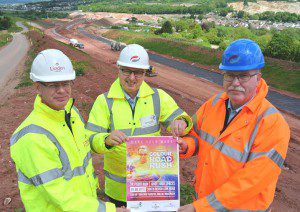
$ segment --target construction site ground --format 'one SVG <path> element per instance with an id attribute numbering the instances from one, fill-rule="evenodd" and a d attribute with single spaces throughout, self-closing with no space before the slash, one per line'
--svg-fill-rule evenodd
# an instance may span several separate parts
<path id="1" fill-rule="evenodd" d="M 37 52 L 47 48 L 56 48 L 62 50 L 71 58 L 78 61 L 89 61 L 91 65 L 90 70 L 87 70 L 84 76 L 77 77 L 73 89 L 73 95 L 76 100 L 75 104 L 79 109 L 83 115 L 84 119 L 87 120 L 89 111 L 94 101 L 98 95 L 108 90 L 111 84 L 116 78 L 118 73 L 116 63 L 119 52 L 111 51 L 109 46 L 78 34 L 76 30 L 60 30 L 59 33 L 70 38 L 76 38 L 85 44 L 84 52 L 74 49 L 56 42 L 54 39 L 60 40 L 61 42 L 68 43 L 66 39 L 53 33 L 53 29 L 47 29 L 44 36 L 34 32 L 29 33 L 32 40 L 38 41 Z M 0 211 L 13 211 L 14 209 L 23 207 L 19 194 L 15 169 L 9 154 L 9 139 L 15 129 L 30 112 L 32 109 L 35 93 L 33 86 L 29 86 L 23 88 L 14 90 L 10 97 L 1 103 L 0 110 L 0 118 L 1 122 L 0 137 L 1 141 L 0 148 L 1 165 L 0 172 L 0 186 L 1 190 L 0 199 L 1 200 Z M 176 101 L 180 107 L 184 109 L 188 114 L 193 115 L 200 106 L 209 98 L 213 95 L 222 91 L 222 87 L 197 77 L 182 72 L 164 65 L 151 62 L 156 68 L 160 74 L 156 77 L 145 79 L 151 86 L 161 88 L 168 92 Z M 273 211 L 300 211 L 299 193 L 300 189 L 299 163 L 300 137 L 300 122 L 299 117 L 286 113 L 282 111 L 291 128 L 292 134 L 287 157 L 284 168 L 280 176 L 277 188 L 274 202 L 272 206 Z M 194 171 L 196 164 L 196 158 L 181 160 L 180 164 L 181 182 L 183 184 L 193 182 Z M 93 160 L 96 172 L 102 188 L 104 181 L 101 156 L 97 155 L 93 155 Z M 3 201 L 7 198 L 11 198 L 11 202 L 5 205 Z"/>

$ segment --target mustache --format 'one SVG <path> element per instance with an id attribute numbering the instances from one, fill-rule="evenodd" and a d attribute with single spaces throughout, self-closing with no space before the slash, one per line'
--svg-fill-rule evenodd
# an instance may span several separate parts
<path id="1" fill-rule="evenodd" d="M 229 86 L 228 89 L 228 91 L 236 91 L 245 92 L 245 89 L 244 88 L 240 86 L 236 87 L 232 86 Z"/>

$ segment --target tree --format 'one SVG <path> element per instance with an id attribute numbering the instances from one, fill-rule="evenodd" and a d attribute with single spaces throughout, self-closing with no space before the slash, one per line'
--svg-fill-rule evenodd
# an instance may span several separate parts
<path id="1" fill-rule="evenodd" d="M 11 27 L 12 23 L 11 25 L 11 21 L 9 17 L 5 17 L 5 15 L 2 19 L 0 16 L 0 30 L 6 30 Z"/>
<path id="2" fill-rule="evenodd" d="M 133 16 L 131 19 L 131 22 L 136 23 L 138 19 L 137 18 Z"/>
<path id="3" fill-rule="evenodd" d="M 212 28 L 215 28 L 215 22 L 203 22 L 201 25 L 202 30 L 208 31 Z"/>
<path id="4" fill-rule="evenodd" d="M 176 21 L 174 24 L 174 25 L 176 32 L 181 32 L 187 30 L 189 27 L 187 22 L 183 20 L 178 20 L 180 21 Z"/>
<path id="5" fill-rule="evenodd" d="M 297 43 L 297 39 L 287 30 L 283 30 L 283 31 L 275 33 L 273 36 L 266 49 L 266 54 L 272 57 L 282 59 L 295 61 L 299 61 L 300 59 L 300 58 L 297 58 L 299 54 L 299 40 Z"/>
<path id="6" fill-rule="evenodd" d="M 243 5 L 245 6 L 249 6 L 248 1 L 249 0 L 244 0 Z"/>
<path id="7" fill-rule="evenodd" d="M 242 11 L 238 11 L 237 16 L 236 14 L 237 18 L 239 18 L 241 19 L 245 17 L 246 13 L 245 12 L 241 10 Z"/>
<path id="8" fill-rule="evenodd" d="M 161 33 L 167 33 L 172 34 L 173 32 L 172 25 L 170 21 L 165 21 L 167 22 L 164 22 L 161 29 Z"/>

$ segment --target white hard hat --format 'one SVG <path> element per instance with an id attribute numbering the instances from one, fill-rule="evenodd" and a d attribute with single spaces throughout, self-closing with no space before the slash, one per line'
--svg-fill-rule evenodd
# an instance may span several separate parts
<path id="1" fill-rule="evenodd" d="M 30 78 L 32 80 L 35 82 L 52 82 L 65 81 L 74 80 L 76 75 L 71 62 L 69 58 L 62 52 L 60 50 L 52 49 L 48 49 L 39 53 L 34 60 L 31 67 Z"/>
<path id="2" fill-rule="evenodd" d="M 150 65 L 149 64 L 149 58 L 148 54 L 145 49 L 141 46 L 137 44 L 131 44 L 127 46 L 121 51 L 119 58 L 116 65 L 121 66 L 134 68 L 143 69 L 149 69 Z"/>

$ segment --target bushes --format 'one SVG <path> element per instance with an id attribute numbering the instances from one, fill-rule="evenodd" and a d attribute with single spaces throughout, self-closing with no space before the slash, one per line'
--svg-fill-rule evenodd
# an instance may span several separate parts
<path id="1" fill-rule="evenodd" d="M 156 35 L 164 33 L 167 33 L 172 34 L 173 32 L 172 25 L 170 21 L 165 21 L 162 26 L 161 29 L 156 30 L 155 33 Z"/>
<path id="2" fill-rule="evenodd" d="M 256 19 L 263 20 L 271 21 L 276 22 L 295 22 L 300 21 L 300 15 L 298 15 L 294 13 L 282 12 L 277 12 L 267 11 L 259 14 L 255 14 L 250 18 L 256 20 Z"/>
<path id="3" fill-rule="evenodd" d="M 7 17 L 3 16 L 5 17 L 0 17 L 0 30 L 6 30 L 10 28 L 12 24 L 11 21 L 12 20 L 8 17 Z"/>
<path id="4" fill-rule="evenodd" d="M 299 55 L 300 49 L 300 41 L 299 30 L 287 29 L 289 30 L 284 30 L 280 32 L 275 33 L 272 38 L 268 45 L 267 45 L 265 53 L 269 56 L 275 58 L 289 60 L 299 62 L 300 60 L 300 53 Z"/>

